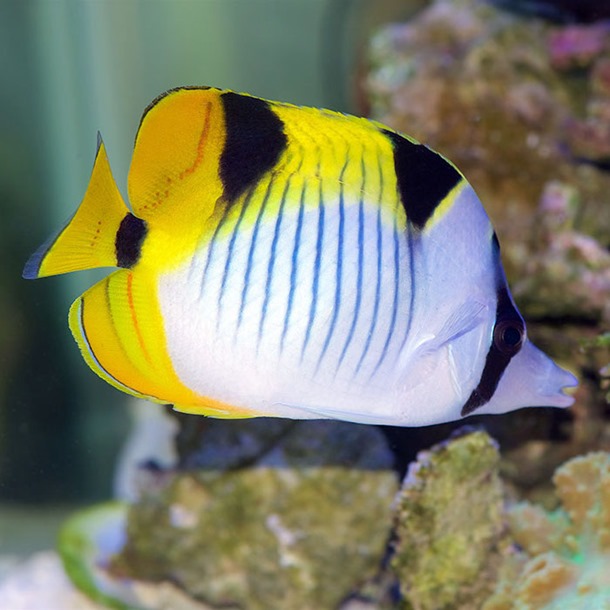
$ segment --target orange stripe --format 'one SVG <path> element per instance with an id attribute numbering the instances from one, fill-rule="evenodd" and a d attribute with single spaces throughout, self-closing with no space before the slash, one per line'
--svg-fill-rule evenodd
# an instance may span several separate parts
<path id="1" fill-rule="evenodd" d="M 130 273 L 127 278 L 127 286 L 128 304 L 130 309 L 133 326 L 134 326 L 139 344 L 146 359 L 151 365 L 152 363 L 151 359 L 148 353 L 139 327 L 134 305 L 133 301 L 132 286 L 133 279 L 133 275 Z"/>
<path id="2" fill-rule="evenodd" d="M 179 178 L 182 179 L 186 176 L 193 173 L 197 167 L 203 160 L 203 156 L 204 146 L 209 132 L 210 124 L 211 106 L 212 106 L 211 102 L 206 102 L 206 111 L 203 128 L 197 145 L 197 152 L 195 160 L 191 166 L 185 169 L 179 174 Z"/>

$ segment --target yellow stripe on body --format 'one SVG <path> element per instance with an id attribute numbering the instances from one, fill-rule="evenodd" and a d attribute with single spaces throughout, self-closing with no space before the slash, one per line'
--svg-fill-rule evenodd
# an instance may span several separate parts
<path id="1" fill-rule="evenodd" d="M 146 278 L 127 270 L 120 270 L 97 283 L 72 305 L 69 316 L 70 328 L 80 348 L 85 360 L 92 370 L 114 387 L 138 397 L 147 398 L 155 402 L 175 404 L 177 410 L 219 417 L 243 417 L 252 416 L 250 412 L 198 395 L 183 385 L 177 377 L 168 354 L 162 320 L 157 299 L 150 287 L 154 285 L 151 278 Z"/>

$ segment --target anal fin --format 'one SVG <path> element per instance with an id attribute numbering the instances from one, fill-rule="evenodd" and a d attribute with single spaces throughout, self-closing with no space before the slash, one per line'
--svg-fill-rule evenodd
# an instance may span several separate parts
<path id="1" fill-rule="evenodd" d="M 87 363 L 96 374 L 118 389 L 135 396 L 161 403 L 171 403 L 177 411 L 220 418 L 241 418 L 257 416 L 252 411 L 226 404 L 198 394 L 187 387 L 180 381 L 172 364 L 165 336 L 164 326 L 156 294 L 153 278 L 126 270 L 118 270 L 96 284 L 75 301 L 70 309 L 69 320 L 71 330 Z"/>
<path id="2" fill-rule="evenodd" d="M 96 284 L 75 301 L 70 309 L 69 320 L 71 330 L 87 363 L 98 375 L 117 388 L 130 394 L 160 402 L 194 402 L 198 397 L 180 382 L 175 373 L 166 346 L 162 320 L 153 283 L 127 270 L 119 270 Z"/>

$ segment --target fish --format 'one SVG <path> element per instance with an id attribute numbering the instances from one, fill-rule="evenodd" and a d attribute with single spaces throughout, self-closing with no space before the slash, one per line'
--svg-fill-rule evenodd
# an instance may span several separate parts
<path id="1" fill-rule="evenodd" d="M 335 419 L 367 424 L 421 426 L 534 406 L 569 407 L 574 399 L 563 391 L 578 382 L 529 341 L 524 321 L 510 293 L 501 260 L 499 242 L 481 202 L 462 173 L 447 159 L 414 139 L 372 120 L 324 109 L 297 106 L 218 88 L 177 87 L 160 95 L 146 109 L 138 127 L 127 183 L 129 210 L 112 175 L 104 143 L 99 135 L 92 175 L 80 206 L 65 226 L 34 253 L 24 267 L 23 278 L 31 279 L 99 267 L 118 268 L 74 300 L 69 312 L 69 326 L 87 365 L 106 382 L 127 394 L 171 406 L 178 411 L 220 418 L 279 417 L 295 419 Z"/>

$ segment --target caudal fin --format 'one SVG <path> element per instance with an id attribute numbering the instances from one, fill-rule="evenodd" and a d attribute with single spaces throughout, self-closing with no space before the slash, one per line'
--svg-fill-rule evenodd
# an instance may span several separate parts
<path id="1" fill-rule="evenodd" d="M 84 197 L 77 211 L 62 229 L 38 248 L 26 263 L 22 274 L 25 279 L 32 279 L 92 268 L 117 266 L 115 242 L 120 223 L 129 211 L 125 204 L 113 178 L 103 142 L 98 133 L 98 147 L 90 181 Z"/>

